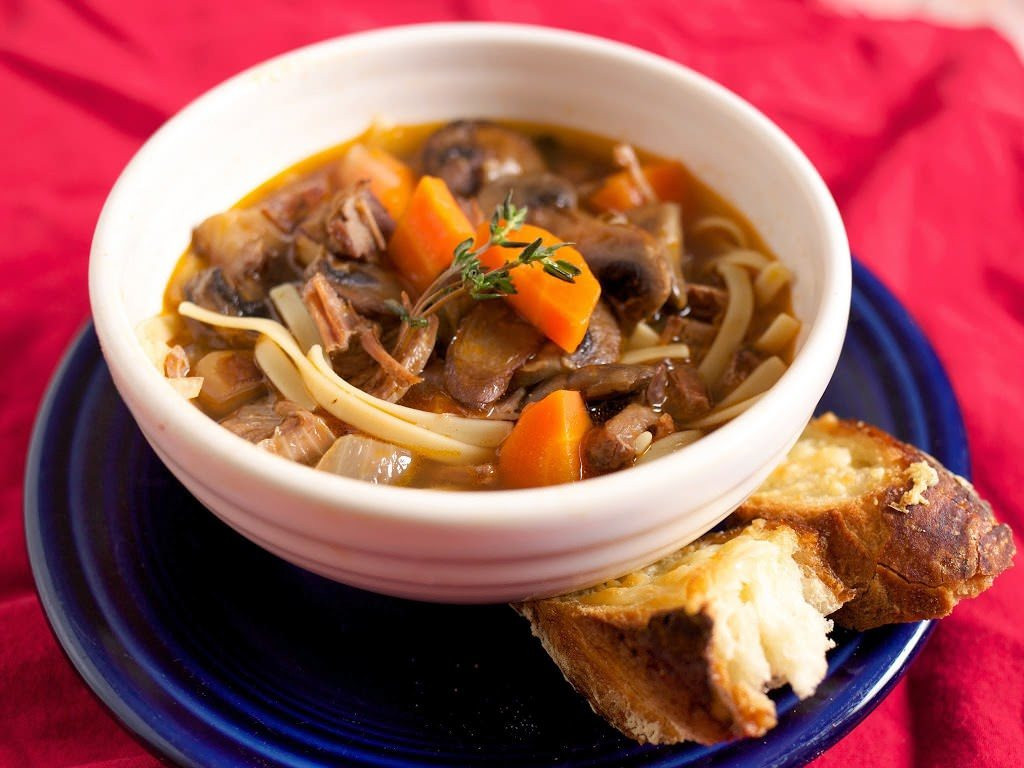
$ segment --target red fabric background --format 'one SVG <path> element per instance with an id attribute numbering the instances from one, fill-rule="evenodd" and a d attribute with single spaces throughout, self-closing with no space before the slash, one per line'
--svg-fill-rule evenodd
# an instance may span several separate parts
<path id="1" fill-rule="evenodd" d="M 637 44 L 709 74 L 753 102 L 789 132 L 819 168 L 839 202 L 855 252 L 885 280 L 924 327 L 949 371 L 965 412 L 978 487 L 1018 532 L 1024 531 L 1024 423 L 1020 405 L 1024 373 L 1024 72 L 1011 48 L 994 33 L 842 17 L 813 4 L 772 0 L 631 3 L 621 7 L 605 0 L 490 2 L 486 0 L 314 3 L 181 0 L 158 7 L 115 0 L 2 0 L 0 9 L 0 253 L 6 284 L 0 295 L 0 435 L 0 766 L 148 766 L 156 764 L 92 698 L 55 645 L 36 600 L 23 543 L 21 487 L 29 429 L 45 385 L 66 343 L 87 317 L 86 268 L 90 236 L 104 197 L 127 160 L 160 123 L 197 95 L 236 71 L 282 51 L 323 38 L 382 25 L 441 19 L 503 19 L 572 28 Z M 940 626 L 905 680 L 861 726 L 818 761 L 818 766 L 1019 766 L 1024 743 L 1024 565 L 1017 566 L 979 600 L 966 604 Z"/>

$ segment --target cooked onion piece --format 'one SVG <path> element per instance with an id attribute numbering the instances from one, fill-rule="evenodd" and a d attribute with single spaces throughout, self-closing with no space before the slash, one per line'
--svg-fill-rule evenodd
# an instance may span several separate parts
<path id="1" fill-rule="evenodd" d="M 670 454 L 694 442 L 702 436 L 704 432 L 694 429 L 676 432 L 652 443 L 645 453 L 638 458 L 635 463 L 640 464 L 646 463 Z"/>
<path id="2" fill-rule="evenodd" d="M 701 418 L 684 424 L 687 429 L 705 429 L 723 424 L 731 420 L 748 409 L 763 397 L 763 393 L 723 408 L 717 408 Z"/>
<path id="3" fill-rule="evenodd" d="M 658 332 L 645 322 L 641 321 L 636 326 L 633 332 L 627 340 L 625 344 L 625 350 L 627 352 L 657 345 L 660 341 L 660 336 Z"/>
<path id="4" fill-rule="evenodd" d="M 728 303 L 722 323 L 715 338 L 697 370 L 707 385 L 711 386 L 718 382 L 726 368 L 732 356 L 738 348 L 746 333 L 754 310 L 753 292 L 749 275 L 744 268 L 728 263 L 719 263 L 716 268 L 725 281 L 728 294 Z"/>
<path id="5" fill-rule="evenodd" d="M 777 315 L 768 327 L 753 344 L 754 349 L 769 354 L 776 354 L 782 351 L 795 337 L 800 330 L 800 322 L 790 315 L 784 312 Z"/>
<path id="6" fill-rule="evenodd" d="M 403 408 L 375 398 L 349 384 L 332 372 L 319 346 L 313 346 L 309 356 L 321 364 L 317 366 L 302 354 L 292 336 L 277 322 L 263 318 L 225 316 L 205 310 L 189 302 L 183 302 L 178 309 L 180 314 L 211 325 L 259 332 L 270 338 L 295 363 L 311 395 L 325 410 L 367 434 L 387 440 L 444 463 L 454 464 L 481 463 L 493 459 L 493 448 L 469 444 L 398 418 L 384 408 Z M 505 423 L 470 419 L 452 416 L 442 420 L 443 414 L 433 414 L 407 409 L 402 410 L 418 414 L 423 418 L 436 417 L 438 423 L 452 430 L 466 422 L 485 433 L 493 435 L 496 430 L 507 430 L 511 427 Z M 324 374 L 324 367 L 332 373 L 331 378 Z"/>
<path id="7" fill-rule="evenodd" d="M 773 386 L 782 376 L 788 367 L 778 356 L 772 356 L 762 362 L 731 392 L 718 403 L 717 408 L 723 408 L 763 393 Z"/>
<path id="8" fill-rule="evenodd" d="M 270 381 L 285 398 L 307 410 L 314 411 L 318 405 L 306 387 L 298 370 L 288 357 L 277 344 L 265 336 L 261 336 L 254 347 L 255 359 L 260 368 Z"/>
<path id="9" fill-rule="evenodd" d="M 744 249 L 747 245 L 747 239 L 746 235 L 740 226 L 730 218 L 722 216 L 711 215 L 700 218 L 687 229 L 687 235 L 698 236 L 713 232 L 727 234 L 737 246 Z"/>
<path id="10" fill-rule="evenodd" d="M 685 344 L 668 344 L 651 346 L 626 352 L 620 359 L 620 364 L 632 365 L 667 359 L 690 359 L 690 348 Z"/>
<path id="11" fill-rule="evenodd" d="M 778 262 L 773 262 L 760 271 L 754 283 L 754 292 L 756 296 L 758 306 L 762 306 L 774 299 L 781 289 L 791 281 L 791 274 L 787 268 Z"/>
<path id="12" fill-rule="evenodd" d="M 166 379 L 172 388 L 183 397 L 190 400 L 198 397 L 201 391 L 204 380 L 203 377 L 191 376 L 193 377 L 171 378 Z"/>
<path id="13" fill-rule="evenodd" d="M 307 352 L 314 344 L 322 344 L 322 340 L 315 324 L 301 298 L 298 288 L 293 283 L 286 283 L 274 287 L 268 292 L 276 308 L 284 320 L 287 327 L 295 338 L 303 352 Z"/>
<path id="14" fill-rule="evenodd" d="M 360 435 L 348 434 L 337 439 L 316 465 L 316 469 L 330 472 L 335 474 L 376 484 L 401 485 L 414 462 L 414 457 L 408 450 L 376 439 Z"/>

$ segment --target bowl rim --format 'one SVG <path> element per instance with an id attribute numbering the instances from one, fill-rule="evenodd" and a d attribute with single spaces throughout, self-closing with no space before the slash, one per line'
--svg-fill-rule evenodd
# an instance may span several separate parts
<path id="1" fill-rule="evenodd" d="M 790 399 L 801 394 L 817 398 L 831 377 L 841 348 L 849 311 L 852 278 L 847 237 L 837 206 L 820 175 L 795 143 L 761 111 L 724 86 L 682 64 L 625 43 L 573 31 L 506 22 L 443 22 L 388 27 L 336 37 L 288 51 L 248 68 L 208 90 L 175 114 L 145 142 L 125 167 L 107 197 L 94 232 L 89 263 L 89 291 L 93 317 L 107 362 L 121 377 L 114 377 L 162 425 L 179 423 L 191 442 L 214 461 L 317 505 L 399 522 L 518 526 L 578 516 L 593 524 L 602 517 L 595 512 L 604 507 L 606 517 L 629 511 L 610 502 L 635 502 L 635 491 L 676 468 L 694 470 L 726 461 L 751 434 L 763 433 Z M 185 401 L 166 385 L 135 342 L 134 329 L 121 308 L 117 281 L 110 278 L 114 254 L 106 245 L 111 230 L 117 226 L 117 213 L 135 176 L 144 176 L 149 157 L 172 138 L 181 125 L 203 118 L 209 110 L 267 75 L 287 76 L 289 64 L 332 56 L 337 50 L 437 43 L 451 45 L 485 39 L 495 44 L 554 46 L 584 55 L 615 59 L 670 77 L 710 97 L 746 125 L 759 142 L 771 144 L 811 192 L 811 205 L 820 213 L 829 247 L 824 257 L 821 295 L 806 340 L 782 378 L 751 408 L 691 445 L 651 463 L 579 482 L 532 489 L 459 491 L 383 486 L 321 472 L 271 455 L 227 431 Z"/>

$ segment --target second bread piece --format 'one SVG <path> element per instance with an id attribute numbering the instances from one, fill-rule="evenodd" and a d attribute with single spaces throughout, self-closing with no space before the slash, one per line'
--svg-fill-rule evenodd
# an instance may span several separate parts
<path id="1" fill-rule="evenodd" d="M 820 557 L 818 537 L 780 524 L 757 522 L 743 528 L 707 536 L 647 568 L 583 592 L 522 604 L 516 607 L 531 622 L 532 630 L 575 688 L 585 696 L 595 710 L 625 734 L 640 741 L 661 744 L 690 740 L 708 744 L 739 736 L 761 736 L 776 723 L 775 705 L 765 692 L 769 686 L 789 682 L 800 698 L 811 695 L 825 674 L 831 622 L 823 617 L 838 608 L 846 595 Z"/>
<path id="2" fill-rule="evenodd" d="M 729 519 L 740 525 L 755 519 L 774 520 L 815 530 L 827 544 L 828 563 L 855 596 L 833 618 L 841 626 L 862 630 L 896 622 L 938 618 L 948 614 L 960 599 L 975 596 L 990 586 L 995 577 L 1011 565 L 1015 547 L 1009 527 L 998 523 L 989 506 L 966 480 L 946 470 L 932 457 L 870 425 L 826 414 L 810 423 L 798 443 L 770 477 Z"/>

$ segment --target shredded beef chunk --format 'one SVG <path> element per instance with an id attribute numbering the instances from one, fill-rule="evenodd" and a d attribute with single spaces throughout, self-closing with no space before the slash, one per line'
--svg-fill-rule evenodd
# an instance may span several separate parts
<path id="1" fill-rule="evenodd" d="M 307 218 L 328 193 L 328 183 L 322 175 L 316 178 L 289 185 L 273 193 L 260 208 L 261 212 L 283 232 L 292 233 L 301 221 Z"/>
<path id="2" fill-rule="evenodd" d="M 684 363 L 674 362 L 664 362 L 659 364 L 646 392 L 648 402 L 671 416 L 675 421 L 684 422 L 700 417 L 711 410 L 712 404 L 708 390 L 695 367 Z"/>
<path id="3" fill-rule="evenodd" d="M 655 439 L 673 430 L 672 418 L 665 414 L 660 414 L 651 407 L 632 403 L 600 426 L 592 428 L 585 436 L 581 448 L 585 476 L 601 475 L 624 468 L 632 463 L 638 454 L 638 439 L 644 432 L 651 431 Z"/>
<path id="4" fill-rule="evenodd" d="M 420 163 L 424 174 L 441 177 L 456 196 L 469 197 L 475 195 L 483 184 L 502 176 L 535 173 L 545 170 L 543 158 L 529 138 L 518 132 L 486 121 L 460 120 L 446 125 L 429 137 L 422 150 Z"/>
<path id="5" fill-rule="evenodd" d="M 394 317 L 393 305 L 402 301 L 402 287 L 394 271 L 379 265 L 347 261 L 339 261 L 332 257 L 324 257 L 313 262 L 306 270 L 306 277 L 311 278 L 318 274 L 322 274 L 340 296 L 350 303 L 360 313 L 367 315 Z"/>
<path id="6" fill-rule="evenodd" d="M 309 465 L 316 463 L 334 442 L 336 435 L 322 418 L 287 401 L 282 400 L 276 404 L 275 410 L 282 420 L 269 437 L 259 441 L 257 445 L 265 450 L 293 461 Z"/>
<path id="7" fill-rule="evenodd" d="M 497 400 L 505 393 L 516 370 L 540 348 L 543 338 L 534 326 L 521 319 L 504 301 L 484 301 L 473 308 L 462 320 L 455 337 L 449 346 L 446 358 L 445 379 L 448 391 L 460 402 L 471 407 L 480 408 Z"/>

